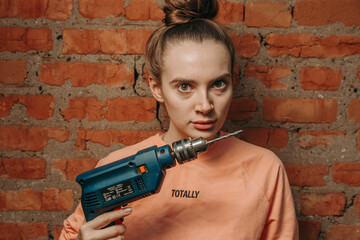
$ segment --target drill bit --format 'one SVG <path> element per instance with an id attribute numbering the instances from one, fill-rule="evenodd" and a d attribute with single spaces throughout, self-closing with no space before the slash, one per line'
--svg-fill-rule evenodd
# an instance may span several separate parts
<path id="1" fill-rule="evenodd" d="M 215 142 L 229 137 L 232 136 L 236 135 L 242 132 L 244 130 L 240 130 L 236 131 L 232 133 L 230 133 L 226 135 L 213 139 L 209 141 L 206 141 L 207 145 L 211 144 Z"/>

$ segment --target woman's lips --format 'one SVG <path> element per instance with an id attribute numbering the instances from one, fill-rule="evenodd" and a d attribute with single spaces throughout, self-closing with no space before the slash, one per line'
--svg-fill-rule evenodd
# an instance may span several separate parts
<path id="1" fill-rule="evenodd" d="M 201 130 L 205 130 L 210 129 L 214 127 L 215 121 L 213 120 L 210 120 L 206 121 L 193 121 L 192 123 L 195 128 Z"/>

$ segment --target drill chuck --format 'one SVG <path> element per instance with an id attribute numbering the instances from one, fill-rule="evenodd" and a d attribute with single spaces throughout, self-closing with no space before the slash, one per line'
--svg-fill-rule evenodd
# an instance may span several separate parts
<path id="1" fill-rule="evenodd" d="M 201 137 L 200 138 L 194 139 L 189 138 L 180 140 L 172 144 L 173 151 L 176 159 L 177 159 L 178 163 L 181 164 L 197 158 L 197 153 L 203 152 L 207 150 L 208 145 L 205 139 Z"/>
<path id="2" fill-rule="evenodd" d="M 179 164 L 181 164 L 197 158 L 198 153 L 206 151 L 208 146 L 213 143 L 220 140 L 236 135 L 242 132 L 242 130 L 239 130 L 234 132 L 214 139 L 207 141 L 203 138 L 202 137 L 194 139 L 189 138 L 180 140 L 173 143 L 172 146 L 173 151 L 171 155 L 176 158 Z"/>

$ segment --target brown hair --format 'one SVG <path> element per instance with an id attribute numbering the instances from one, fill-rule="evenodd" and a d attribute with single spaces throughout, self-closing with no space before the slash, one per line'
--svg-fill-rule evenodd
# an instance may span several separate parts
<path id="1" fill-rule="evenodd" d="M 180 42 L 180 41 L 189 40 L 197 42 L 202 42 L 205 40 L 213 40 L 224 44 L 228 50 L 231 58 L 231 71 L 233 71 L 234 61 L 234 46 L 231 39 L 224 29 L 212 20 L 217 14 L 218 10 L 218 4 L 217 0 L 165 0 L 166 4 L 163 10 L 165 14 L 164 25 L 153 32 L 146 45 L 145 56 L 146 67 L 152 77 L 160 80 L 163 55 L 169 43 Z"/>

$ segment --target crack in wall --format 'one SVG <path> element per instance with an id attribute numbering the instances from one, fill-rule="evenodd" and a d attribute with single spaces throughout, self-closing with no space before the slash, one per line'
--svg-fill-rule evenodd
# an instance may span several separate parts
<path id="1" fill-rule="evenodd" d="M 271 133 L 270 129 L 267 134 L 266 145 L 267 146 L 269 146 L 270 137 Z"/>
<path id="2" fill-rule="evenodd" d="M 136 90 L 136 86 L 139 75 L 138 71 L 137 73 L 136 64 L 136 59 L 134 59 L 134 69 L 133 67 L 134 73 L 134 82 L 132 86 L 134 93 L 138 96 L 140 96 Z"/>
<path id="3" fill-rule="evenodd" d="M 46 17 L 49 6 L 49 1 L 50 0 L 46 1 L 46 4 L 44 12 L 43 17 Z"/>

